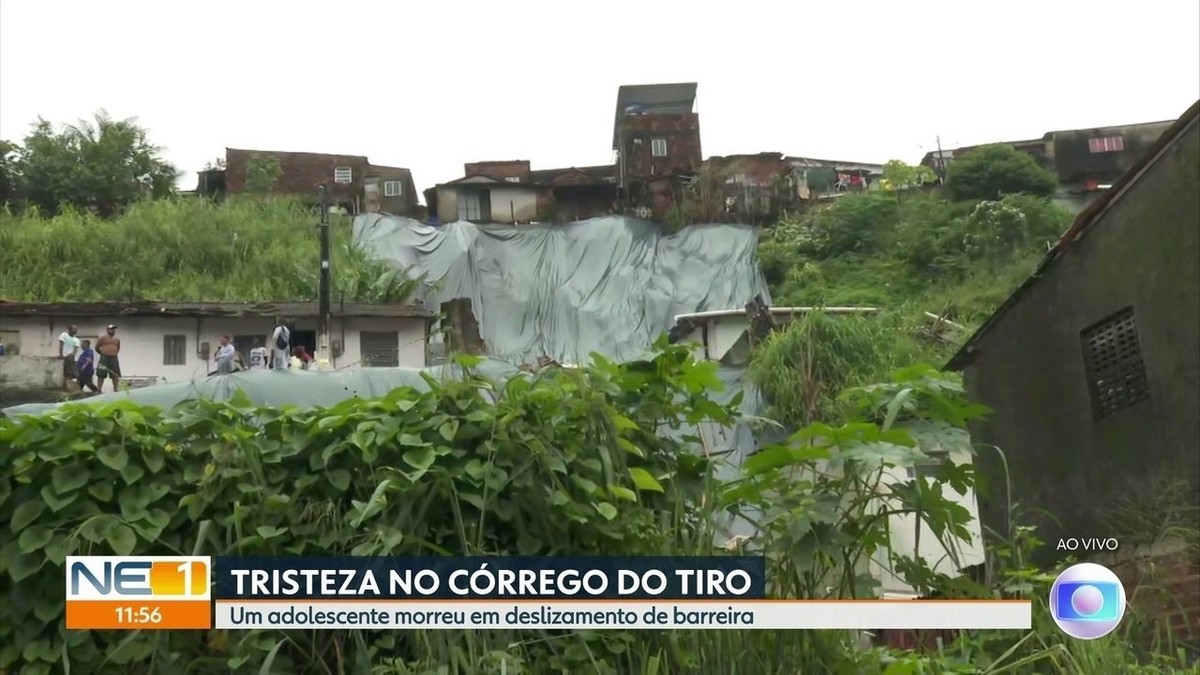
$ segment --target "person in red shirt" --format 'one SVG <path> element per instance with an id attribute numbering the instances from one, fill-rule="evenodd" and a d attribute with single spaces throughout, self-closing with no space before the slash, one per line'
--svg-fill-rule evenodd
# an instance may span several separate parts
<path id="1" fill-rule="evenodd" d="M 312 362 L 313 362 L 313 358 L 307 351 L 303 345 L 299 345 L 294 350 L 293 355 L 300 360 L 302 369 L 309 370 Z"/>

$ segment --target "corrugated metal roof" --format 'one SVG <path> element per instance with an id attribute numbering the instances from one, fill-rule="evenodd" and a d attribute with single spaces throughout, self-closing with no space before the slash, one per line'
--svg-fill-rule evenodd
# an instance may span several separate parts
<path id="1" fill-rule="evenodd" d="M 619 88 L 614 120 L 613 149 L 617 149 L 619 145 L 619 135 L 620 121 L 629 106 L 642 106 L 646 112 L 683 114 L 693 112 L 698 83 L 674 83 L 663 84 L 624 85 Z"/>

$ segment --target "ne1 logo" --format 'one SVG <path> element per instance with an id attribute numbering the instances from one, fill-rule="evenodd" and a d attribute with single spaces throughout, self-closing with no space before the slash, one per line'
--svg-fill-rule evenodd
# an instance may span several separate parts
<path id="1" fill-rule="evenodd" d="M 208 600 L 210 596 L 210 559 L 206 557 L 94 556 L 66 558 L 66 600 L 166 599 L 191 600 Z"/>

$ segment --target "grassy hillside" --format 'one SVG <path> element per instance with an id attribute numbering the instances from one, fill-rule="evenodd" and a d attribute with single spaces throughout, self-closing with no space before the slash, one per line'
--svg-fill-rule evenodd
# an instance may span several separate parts
<path id="1" fill-rule="evenodd" d="M 871 193 L 848 196 L 779 224 L 764 236 L 759 255 L 776 304 L 809 305 L 868 305 L 883 308 L 895 326 L 925 324 L 924 312 L 936 313 L 971 329 L 979 325 L 1034 269 L 1048 247 L 1071 224 L 1071 214 L 1041 198 L 1013 194 L 996 201 L 950 201 L 933 194 L 910 195 L 900 198 L 890 194 Z M 953 346 L 932 344 L 930 356 L 939 357 Z"/>
<path id="2" fill-rule="evenodd" d="M 139 202 L 117 218 L 103 219 L 69 209 L 49 219 L 31 213 L 0 212 L 0 247 L 5 262 L 0 268 L 0 298 L 17 301 L 112 301 L 133 299 L 189 301 L 255 301 L 316 299 L 319 266 L 318 215 L 297 203 L 285 200 L 234 200 L 220 206 L 201 198 Z M 333 217 L 334 301 L 344 296 L 347 301 L 402 301 L 411 294 L 414 284 L 350 247 L 349 219 Z"/>
<path id="3" fill-rule="evenodd" d="M 1066 229 L 1070 215 L 1039 198 L 1011 195 L 997 202 L 953 202 L 931 195 L 896 196 L 870 193 L 848 196 L 765 230 L 760 255 L 776 304 L 875 305 L 887 310 L 886 326 L 900 330 L 924 323 L 923 312 L 934 312 L 972 327 L 986 317 L 1032 270 L 1049 242 Z M 316 298 L 319 248 L 314 212 L 288 200 L 234 200 L 220 206 L 199 198 L 138 203 L 117 218 L 103 219 L 69 210 L 51 218 L 0 210 L 0 245 L 5 263 L 0 269 L 0 298 L 30 301 L 173 300 L 295 300 Z M 350 246 L 349 219 L 333 217 L 335 300 L 394 301 L 406 298 L 415 286 Z M 897 356 L 900 361 L 931 356 L 938 344 L 903 343 Z"/>

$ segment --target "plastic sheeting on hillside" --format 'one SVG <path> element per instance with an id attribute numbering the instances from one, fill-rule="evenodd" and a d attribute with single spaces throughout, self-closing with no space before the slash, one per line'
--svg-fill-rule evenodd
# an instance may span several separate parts
<path id="1" fill-rule="evenodd" d="M 593 351 L 620 362 L 641 358 L 656 338 L 673 327 L 676 314 L 742 308 L 758 294 L 769 303 L 769 291 L 756 262 L 757 231 L 746 226 L 713 224 L 690 227 L 668 236 L 655 224 L 623 217 L 602 217 L 565 225 L 496 226 L 457 222 L 435 227 L 410 219 L 370 214 L 354 219 L 354 239 L 375 257 L 389 261 L 430 283 L 423 300 L 436 311 L 442 302 L 458 298 L 469 298 L 490 356 L 513 363 L 533 363 L 545 355 L 561 363 L 585 363 Z"/>

